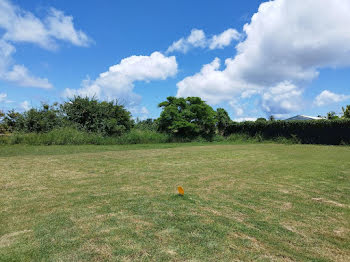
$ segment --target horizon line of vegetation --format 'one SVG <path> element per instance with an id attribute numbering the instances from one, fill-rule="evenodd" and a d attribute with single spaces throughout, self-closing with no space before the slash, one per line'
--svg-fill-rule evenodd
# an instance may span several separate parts
<path id="1" fill-rule="evenodd" d="M 255 121 L 235 122 L 231 120 L 226 110 L 222 108 L 215 110 L 199 97 L 191 97 L 183 98 L 169 97 L 157 106 L 163 109 L 158 119 L 134 120 L 130 112 L 116 100 L 112 101 L 100 101 L 95 98 L 76 96 L 61 104 L 57 103 L 50 104 L 44 103 L 38 108 L 32 108 L 22 113 L 12 110 L 5 112 L 0 111 L 0 144 L 31 144 L 35 145 L 68 144 L 131 144 L 202 141 L 258 142 L 271 141 L 287 143 L 328 144 L 336 145 L 343 144 L 350 144 L 350 104 L 343 109 L 343 114 L 340 118 L 333 112 L 329 112 L 324 120 L 296 121 L 276 120 L 272 115 L 268 120 L 264 118 L 259 118 Z"/>

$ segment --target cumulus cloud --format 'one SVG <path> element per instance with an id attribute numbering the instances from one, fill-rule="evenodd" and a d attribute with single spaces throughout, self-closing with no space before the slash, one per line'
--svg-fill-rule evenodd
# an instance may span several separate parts
<path id="1" fill-rule="evenodd" d="M 16 51 L 15 44 L 21 42 L 32 43 L 46 49 L 56 49 L 58 45 L 56 40 L 65 41 L 77 46 L 87 46 L 92 41 L 83 31 L 75 29 L 73 22 L 73 17 L 64 15 L 62 11 L 52 8 L 49 11 L 47 17 L 42 20 L 37 17 L 33 14 L 14 5 L 10 1 L 4 0 L 0 0 L 0 27 L 4 32 L 0 39 L 0 79 L 25 87 L 52 88 L 52 84 L 46 78 L 34 77 L 24 65 L 15 64 L 12 57 Z"/>
<path id="2" fill-rule="evenodd" d="M 243 92 L 251 91 L 255 91 L 258 87 L 255 85 L 241 80 L 241 79 L 232 77 L 225 71 L 221 71 L 220 68 L 221 63 L 219 58 L 215 58 L 211 63 L 203 66 L 200 72 L 192 76 L 187 77 L 181 81 L 177 83 L 178 90 L 177 95 L 179 97 L 196 96 L 202 97 L 203 99 L 213 105 L 218 104 L 223 101 L 233 100 L 240 97 Z"/>
<path id="3" fill-rule="evenodd" d="M 202 30 L 197 29 L 193 29 L 190 34 L 187 38 L 182 38 L 176 41 L 167 49 L 167 53 L 175 52 L 179 52 L 186 53 L 193 48 L 208 48 L 212 50 L 215 49 L 221 49 L 231 44 L 232 40 L 237 40 L 240 38 L 240 34 L 234 29 L 231 28 L 218 35 L 214 35 L 212 38 L 207 38 L 205 32 Z"/>
<path id="4" fill-rule="evenodd" d="M 211 50 L 216 49 L 221 49 L 225 47 L 230 45 L 233 40 L 239 40 L 240 36 L 240 33 L 236 30 L 231 28 L 218 35 L 214 35 L 210 41 L 209 39 L 210 44 L 209 47 Z"/>
<path id="5" fill-rule="evenodd" d="M 264 110 L 274 112 L 284 112 L 298 110 L 296 97 L 301 97 L 300 92 L 309 82 L 318 77 L 320 68 L 343 67 L 350 65 L 350 9 L 350 1 L 346 0 L 331 1 L 327 0 L 277 0 L 267 2 L 261 4 L 257 12 L 251 19 L 250 23 L 246 24 L 243 29 L 245 36 L 244 40 L 236 46 L 237 54 L 232 58 L 226 59 L 224 69 L 220 70 L 218 66 L 213 66 L 217 62 L 204 66 L 200 72 L 181 81 L 177 84 L 178 90 L 177 96 L 192 95 L 198 95 L 204 98 L 210 98 L 211 102 L 217 103 L 230 100 L 248 91 L 262 95 L 262 106 Z M 280 101 L 271 98 L 278 88 L 285 91 L 287 82 L 290 89 Z"/>
<path id="6" fill-rule="evenodd" d="M 315 99 L 314 104 L 317 106 L 322 106 L 334 103 L 337 103 L 345 101 L 350 99 L 350 95 L 338 94 L 332 92 L 327 90 L 323 90 Z"/>
<path id="7" fill-rule="evenodd" d="M 177 41 L 176 41 L 168 48 L 167 53 L 178 51 L 183 53 L 187 53 L 190 48 L 195 47 L 199 47 L 204 48 L 206 45 L 206 38 L 205 34 L 203 30 L 193 29 L 190 35 L 186 38 L 182 38 Z"/>
<path id="8" fill-rule="evenodd" d="M 302 98 L 303 90 L 292 84 L 288 82 L 283 82 L 274 87 L 271 88 L 262 94 L 262 103 L 261 103 L 263 111 L 269 114 L 287 114 L 291 112 L 296 111 L 300 109 L 302 104 Z"/>
<path id="9" fill-rule="evenodd" d="M 64 96 L 71 97 L 75 95 L 88 96 L 95 96 L 98 98 L 102 97 L 108 99 L 114 99 L 116 98 L 131 105 L 130 103 L 137 103 L 140 99 L 139 95 L 135 94 L 133 91 L 135 81 L 143 81 L 148 82 L 154 80 L 164 80 L 169 77 L 175 76 L 177 72 L 178 67 L 175 56 L 168 57 L 159 52 L 155 52 L 148 56 L 131 56 L 124 59 L 118 64 L 111 66 L 107 72 L 101 73 L 96 80 L 87 80 L 83 81 L 82 88 L 78 89 L 66 89 L 64 92 Z"/>
<path id="10" fill-rule="evenodd" d="M 65 15 L 62 11 L 52 8 L 50 9 L 46 18 L 42 20 L 37 17 L 33 14 L 14 5 L 10 1 L 4 0 L 0 0 L 0 27 L 6 31 L 3 37 L 4 40 L 14 42 L 27 42 L 37 44 L 48 49 L 53 49 L 57 47 L 56 40 L 62 40 L 78 46 L 87 46 L 91 41 L 87 35 L 80 30 L 75 29 L 73 22 L 73 17 Z"/>
<path id="11" fill-rule="evenodd" d="M 3 79 L 7 81 L 12 82 L 20 86 L 27 87 L 32 87 L 48 89 L 53 87 L 51 83 L 49 82 L 47 78 L 39 78 L 31 75 L 27 68 L 22 65 L 14 65 L 13 68 L 4 75 Z"/>

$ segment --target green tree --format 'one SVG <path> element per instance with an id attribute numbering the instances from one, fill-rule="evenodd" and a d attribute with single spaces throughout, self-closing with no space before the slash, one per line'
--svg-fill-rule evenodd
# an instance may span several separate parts
<path id="1" fill-rule="evenodd" d="M 20 123 L 22 123 L 23 116 L 18 112 L 17 112 L 14 110 L 9 110 L 3 118 L 3 123 L 5 127 L 9 132 L 12 132 L 20 129 Z"/>
<path id="2" fill-rule="evenodd" d="M 266 122 L 267 120 L 266 119 L 261 117 L 262 118 L 257 118 L 257 120 L 255 121 L 262 122 Z"/>
<path id="3" fill-rule="evenodd" d="M 275 116 L 271 115 L 269 118 L 269 121 L 275 121 L 276 120 Z"/>
<path id="4" fill-rule="evenodd" d="M 218 108 L 216 111 L 216 123 L 219 134 L 223 135 L 226 129 L 229 125 L 231 122 L 231 120 L 226 110 L 222 108 Z"/>
<path id="5" fill-rule="evenodd" d="M 334 111 L 330 111 L 332 112 L 328 112 L 327 115 L 327 119 L 330 120 L 334 120 L 339 119 L 339 118 Z"/>
<path id="6" fill-rule="evenodd" d="M 168 97 L 167 100 L 158 105 L 162 108 L 162 112 L 158 121 L 160 131 L 179 137 L 192 139 L 199 136 L 210 139 L 215 135 L 216 123 L 216 114 L 214 110 L 202 100 L 198 97 L 179 98 L 173 97 Z"/>
<path id="7" fill-rule="evenodd" d="M 62 126 L 62 118 L 59 107 L 58 102 L 51 105 L 43 103 L 40 108 L 36 109 L 37 108 L 32 108 L 25 112 L 20 117 L 17 122 L 17 130 L 27 132 L 34 132 L 38 133 L 43 132 L 47 132 Z"/>
<path id="8" fill-rule="evenodd" d="M 342 108 L 343 112 L 343 118 L 350 119 L 350 105 L 347 105 L 345 109 L 344 107 Z"/>
<path id="9" fill-rule="evenodd" d="M 61 108 L 66 120 L 75 125 L 80 129 L 90 132 L 100 133 L 104 135 L 120 135 L 130 130 L 133 126 L 134 122 L 131 118 L 131 114 L 125 109 L 123 105 L 119 105 L 117 101 L 108 102 L 104 101 L 101 102 L 94 98 L 83 97 L 77 96 L 64 103 Z"/>

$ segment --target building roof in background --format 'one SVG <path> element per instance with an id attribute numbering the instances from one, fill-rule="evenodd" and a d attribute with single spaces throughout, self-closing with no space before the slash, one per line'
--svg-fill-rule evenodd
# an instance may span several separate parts
<path id="1" fill-rule="evenodd" d="M 309 116 L 303 115 L 299 115 L 286 119 L 286 121 L 293 120 L 321 120 L 324 118 L 318 117 Z"/>

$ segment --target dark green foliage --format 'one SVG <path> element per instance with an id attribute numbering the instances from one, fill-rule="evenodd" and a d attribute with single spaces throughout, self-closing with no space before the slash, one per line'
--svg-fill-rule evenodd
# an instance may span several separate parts
<path id="1" fill-rule="evenodd" d="M 22 132 L 28 132 L 26 133 L 34 132 L 38 133 L 43 132 L 47 132 L 51 130 L 62 126 L 62 117 L 57 103 L 52 105 L 44 104 L 38 109 L 32 108 L 22 114 L 13 110 L 9 111 L 3 118 L 3 124 L 8 131 L 11 132 L 17 131 Z"/>
<path id="2" fill-rule="evenodd" d="M 275 121 L 276 120 L 275 116 L 271 115 L 269 118 L 269 121 Z"/>
<path id="3" fill-rule="evenodd" d="M 259 118 L 255 121 L 261 121 L 265 122 L 268 121 L 264 118 Z"/>
<path id="4" fill-rule="evenodd" d="M 77 96 L 64 103 L 61 107 L 66 119 L 80 129 L 89 132 L 93 132 L 111 136 L 120 135 L 130 130 L 133 126 L 133 121 L 131 118 L 131 114 L 123 106 L 118 104 L 117 101 L 106 102 L 105 100 L 101 102 L 94 98 L 82 97 Z"/>
<path id="5" fill-rule="evenodd" d="M 226 110 L 222 108 L 218 108 L 216 111 L 216 123 L 218 131 L 218 133 L 222 135 L 227 127 L 228 127 L 231 122 L 231 120 Z"/>
<path id="6" fill-rule="evenodd" d="M 350 105 L 347 105 L 345 109 L 344 107 L 342 108 L 343 112 L 343 118 L 350 119 Z"/>
<path id="7" fill-rule="evenodd" d="M 16 130 L 18 125 L 19 125 L 20 120 L 22 120 L 22 116 L 20 113 L 13 110 L 10 110 L 3 118 L 3 125 L 6 127 L 4 128 L 10 132 L 12 132 Z"/>
<path id="8" fill-rule="evenodd" d="M 261 121 L 251 122 L 233 123 L 226 129 L 225 134 L 227 136 L 237 133 L 247 134 L 250 136 L 255 136 L 259 135 L 266 139 L 285 138 L 298 140 L 302 143 L 307 144 L 324 144 L 337 145 L 346 143 L 346 144 L 350 143 L 350 120 L 316 120 L 314 121 L 269 121 L 265 122 Z"/>
<path id="9" fill-rule="evenodd" d="M 33 108 L 27 111 L 20 116 L 16 124 L 16 128 L 18 131 L 29 132 L 34 132 L 38 133 L 43 132 L 47 132 L 56 128 L 62 126 L 62 118 L 60 114 L 59 108 L 57 102 L 51 106 L 47 104 L 43 104 L 41 108 L 37 109 Z"/>
<path id="10" fill-rule="evenodd" d="M 330 120 L 334 120 L 339 119 L 339 118 L 333 110 L 332 112 L 328 112 L 327 115 L 327 119 Z"/>
<path id="11" fill-rule="evenodd" d="M 214 110 L 202 100 L 198 97 L 179 98 L 173 97 L 168 97 L 167 100 L 159 104 L 159 107 L 164 108 L 159 119 L 159 130 L 176 137 L 192 139 L 200 136 L 208 140 L 212 139 L 215 134 L 216 119 L 215 118 L 216 114 Z"/>

